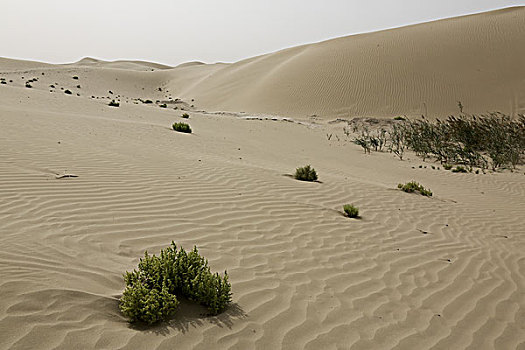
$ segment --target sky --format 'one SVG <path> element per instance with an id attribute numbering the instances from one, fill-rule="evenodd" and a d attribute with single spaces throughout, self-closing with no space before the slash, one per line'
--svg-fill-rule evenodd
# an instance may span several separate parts
<path id="1" fill-rule="evenodd" d="M 0 0 L 0 57 L 16 58 L 56 63 L 74 62 L 84 57 L 92 57 L 105 60 L 135 59 L 175 65 L 188 61 L 217 62 L 232 62 L 294 46 L 354 34 L 373 31 L 511 6 L 525 5 L 525 1 L 495 0 L 337 0 L 196 0 L 190 1 L 170 0 Z"/>

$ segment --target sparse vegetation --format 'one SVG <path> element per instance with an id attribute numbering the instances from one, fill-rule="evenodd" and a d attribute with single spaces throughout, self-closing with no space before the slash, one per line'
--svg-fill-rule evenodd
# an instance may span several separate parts
<path id="1" fill-rule="evenodd" d="M 183 113 L 181 116 L 182 118 L 187 119 L 190 117 L 188 113 Z"/>
<path id="2" fill-rule="evenodd" d="M 124 277 L 126 287 L 118 305 L 123 313 L 132 323 L 137 321 L 151 324 L 168 319 L 174 314 L 179 303 L 176 296 L 187 298 L 207 307 L 210 314 L 217 314 L 225 310 L 231 301 L 231 285 L 228 280 L 227 271 L 222 277 L 217 273 L 213 274 L 208 265 L 208 261 L 199 254 L 196 247 L 188 253 L 181 247 L 179 251 L 173 241 L 171 246 L 161 251 L 159 256 L 145 254 L 138 264 L 138 269 L 125 273 Z"/>
<path id="3" fill-rule="evenodd" d="M 108 105 L 112 107 L 119 107 L 120 105 L 120 103 L 115 101 L 116 100 L 111 100 Z"/>
<path id="4" fill-rule="evenodd" d="M 349 218 L 357 218 L 359 215 L 359 209 L 353 205 L 349 204 L 347 204 L 343 206 L 343 209 L 346 214 Z"/>
<path id="5" fill-rule="evenodd" d="M 468 172 L 467 169 L 466 169 L 462 166 L 455 166 L 457 167 L 451 170 L 451 171 L 455 173 L 466 173 Z"/>
<path id="6" fill-rule="evenodd" d="M 159 107 L 162 108 L 167 108 L 167 104 L 165 102 L 164 104 L 160 104 Z"/>
<path id="7" fill-rule="evenodd" d="M 303 181 L 308 181 L 312 182 L 317 180 L 318 176 L 314 168 L 313 168 L 309 165 L 305 165 L 307 166 L 297 168 L 294 177 L 295 179 Z"/>
<path id="8" fill-rule="evenodd" d="M 432 196 L 432 192 L 431 191 L 426 189 L 421 185 L 415 181 L 411 181 L 403 185 L 404 184 L 398 184 L 398 188 L 405 192 L 410 193 L 418 192 L 419 193 L 424 196 L 430 197 Z"/>
<path id="9" fill-rule="evenodd" d="M 371 131 L 365 126 L 353 141 L 364 149 L 365 153 L 370 153 L 371 150 L 380 151 L 384 148 L 402 159 L 406 149 L 411 150 L 424 160 L 431 158 L 440 162 L 446 169 L 453 164 L 465 167 L 470 171 L 475 167 L 483 169 L 491 168 L 495 170 L 503 168 L 514 168 L 523 161 L 525 153 L 525 115 L 518 115 L 517 119 L 501 113 L 496 112 L 478 116 L 462 114 L 458 117 L 451 116 L 444 121 L 438 120 L 434 122 L 425 119 L 415 120 L 402 120 L 397 117 L 398 122 L 392 122 L 390 127 Z M 350 132 L 344 128 L 345 135 L 349 136 Z M 358 127 L 354 126 L 354 132 L 358 132 Z M 462 111 L 463 106 L 458 103 Z"/>
<path id="10" fill-rule="evenodd" d="M 69 90 L 65 90 L 64 93 L 70 95 L 73 93 Z"/>
<path id="11" fill-rule="evenodd" d="M 190 133 L 192 132 L 191 128 L 188 124 L 180 122 L 175 122 L 172 126 L 175 131 L 186 133 Z"/>
<path id="12" fill-rule="evenodd" d="M 451 170 L 453 166 L 449 164 L 443 164 L 443 168 L 446 170 Z"/>
<path id="13" fill-rule="evenodd" d="M 363 149 L 365 153 L 370 153 L 371 149 L 375 151 L 382 151 L 384 146 L 386 145 L 386 129 L 375 130 L 374 132 L 370 132 L 368 128 L 365 127 L 361 132 L 361 135 L 357 137 L 353 140 L 355 144 L 360 145 Z"/>

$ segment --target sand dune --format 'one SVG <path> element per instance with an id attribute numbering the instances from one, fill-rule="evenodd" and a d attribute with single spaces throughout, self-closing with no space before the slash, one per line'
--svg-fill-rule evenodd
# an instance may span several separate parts
<path id="1" fill-rule="evenodd" d="M 190 75 L 184 67 L 174 70 L 174 78 L 181 74 L 186 79 L 176 79 L 169 88 L 183 97 L 195 98 L 208 109 L 269 113 L 303 118 L 314 114 L 329 118 L 362 116 L 425 115 L 433 118 L 458 112 L 457 101 L 461 101 L 467 112 L 478 113 L 497 110 L 508 113 L 525 113 L 525 66 L 522 61 L 525 54 L 525 6 L 501 10 L 366 34 L 355 35 L 289 49 L 227 65 L 222 69 L 209 73 L 207 67 L 200 67 L 206 71 L 204 79 L 200 69 L 193 69 Z"/>
<path id="2" fill-rule="evenodd" d="M 105 61 L 88 57 L 86 57 L 75 63 L 73 65 L 82 66 L 95 66 L 109 68 L 113 68 L 135 70 L 144 70 L 165 69 L 169 69 L 173 67 L 157 63 L 141 61 L 133 60 Z"/>
<path id="3" fill-rule="evenodd" d="M 525 349 L 525 245 L 523 209 L 525 205 L 525 171 L 479 174 L 457 174 L 434 169 L 411 154 L 402 162 L 385 153 L 366 154 L 344 137 L 341 123 L 300 123 L 260 118 L 258 114 L 209 113 L 222 109 L 298 115 L 318 113 L 326 117 L 344 107 L 351 89 L 342 79 L 361 72 L 345 63 L 351 51 L 363 65 L 365 54 L 356 49 L 381 37 L 385 52 L 397 52 L 391 34 L 405 39 L 413 29 L 420 45 L 428 39 L 427 25 L 436 34 L 490 24 L 494 30 L 501 21 L 522 21 L 523 9 L 514 9 L 338 40 L 288 50 L 233 64 L 189 64 L 166 70 L 147 63 L 119 64 L 88 60 L 70 65 L 51 65 L 4 59 L 0 60 L 0 77 L 8 81 L 0 87 L 0 349 L 397 349 Z M 228 270 L 233 291 L 233 306 L 216 317 L 205 316 L 205 309 L 184 301 L 172 321 L 150 328 L 131 326 L 118 310 L 118 300 L 124 288 L 123 272 L 134 268 L 145 250 L 155 253 L 173 241 L 187 248 L 197 245 L 215 271 Z M 358 76 L 366 87 L 354 109 L 387 107 L 364 93 L 376 90 L 379 73 Z M 285 176 L 304 164 L 313 164 L 323 183 L 304 183 Z M 433 199 L 397 191 L 396 183 L 417 180 L 434 192 Z M 180 121 L 181 107 L 190 112 L 193 134 L 174 133 L 170 123 Z M 406 70 L 407 96 L 425 85 L 426 78 L 417 79 L 414 70 Z M 316 72 L 320 84 L 306 90 L 311 77 L 303 71 L 316 59 L 322 62 Z M 348 219 L 341 214 L 342 204 L 353 203 L 360 208 L 361 220 Z M 297 82 L 289 108 L 281 95 L 292 76 Z M 324 77 L 338 70 L 334 85 L 340 84 L 341 95 L 318 74 L 336 64 Z M 448 92 L 438 83 L 427 91 L 438 94 L 433 101 L 437 104 Z M 522 67 L 503 89 L 514 89 Z M 392 56 L 397 65 L 414 55 Z M 121 102 L 118 109 L 107 105 L 112 98 Z M 399 98 L 405 96 L 395 89 L 387 93 Z M 473 72 L 463 86 L 475 84 Z M 265 103 L 257 104 L 256 90 Z M 76 178 L 59 178 L 64 174 L 75 174 Z M 505 30 L 523 30 L 510 24 Z M 345 55 L 335 48 L 348 47 Z M 410 106 L 406 101 L 391 107 Z M 36 79 L 29 89 L 25 81 Z M 506 36 L 495 30 L 495 38 Z"/>

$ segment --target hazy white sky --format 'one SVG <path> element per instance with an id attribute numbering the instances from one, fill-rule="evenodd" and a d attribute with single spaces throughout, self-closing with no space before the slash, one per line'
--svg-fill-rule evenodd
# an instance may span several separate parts
<path id="1" fill-rule="evenodd" d="M 299 0 L 147 0 L 1 0 L 0 25 L 0 57 L 21 58 L 55 63 L 72 62 L 87 56 L 108 60 L 125 59 L 138 59 L 175 65 L 186 61 L 231 62 L 284 48 L 346 35 L 377 30 L 515 5 L 525 5 L 525 1 L 495 0 L 328 0 L 321 1 Z"/>

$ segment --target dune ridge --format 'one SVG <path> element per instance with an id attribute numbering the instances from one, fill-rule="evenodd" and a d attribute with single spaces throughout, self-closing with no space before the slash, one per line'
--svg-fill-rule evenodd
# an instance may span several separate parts
<path id="1" fill-rule="evenodd" d="M 188 78 L 170 83 L 170 88 L 181 96 L 197 98 L 208 109 L 255 112 L 260 112 L 305 118 L 313 114 L 327 118 L 364 116 L 387 117 L 398 115 L 441 117 L 458 112 L 457 102 L 461 101 L 468 113 L 484 113 L 488 111 L 499 111 L 513 114 L 525 112 L 525 96 L 522 89 L 525 78 L 525 68 L 521 61 L 525 51 L 522 41 L 525 31 L 525 7 L 515 7 L 491 12 L 441 20 L 394 29 L 339 38 L 280 51 L 234 63 L 208 75 L 197 86 L 191 83 L 202 75 L 198 69 L 188 73 L 182 66 L 173 71 L 174 77 L 182 76 Z"/>

